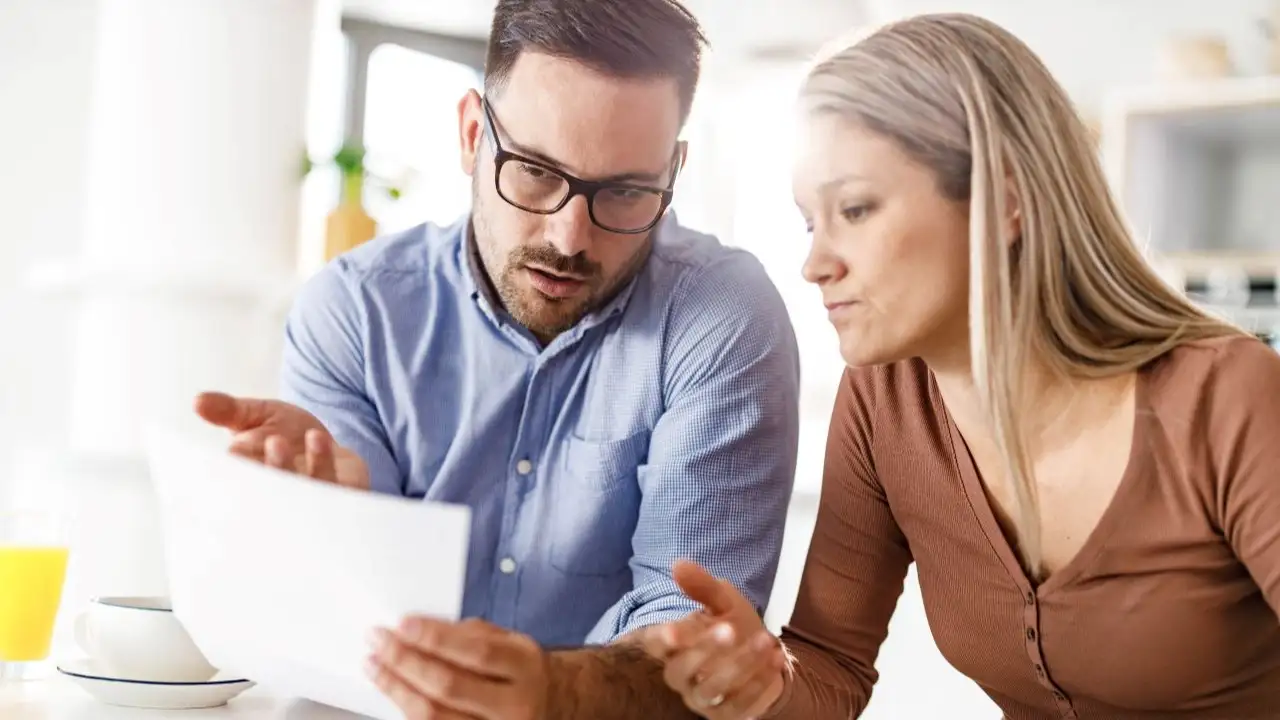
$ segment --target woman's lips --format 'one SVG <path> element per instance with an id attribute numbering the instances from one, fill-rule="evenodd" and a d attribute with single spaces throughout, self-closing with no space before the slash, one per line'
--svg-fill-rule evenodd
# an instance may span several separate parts
<path id="1" fill-rule="evenodd" d="M 857 301 L 849 301 L 845 302 L 831 302 L 825 304 L 828 311 L 828 316 L 830 321 L 834 322 L 839 319 L 846 316 L 855 310 L 861 304 Z"/>

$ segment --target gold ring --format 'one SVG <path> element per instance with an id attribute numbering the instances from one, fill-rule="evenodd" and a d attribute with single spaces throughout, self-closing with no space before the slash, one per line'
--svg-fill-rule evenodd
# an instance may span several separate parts
<path id="1" fill-rule="evenodd" d="M 714 708 L 718 707 L 723 703 L 725 699 L 724 695 L 718 695 L 706 702 L 707 707 Z"/>

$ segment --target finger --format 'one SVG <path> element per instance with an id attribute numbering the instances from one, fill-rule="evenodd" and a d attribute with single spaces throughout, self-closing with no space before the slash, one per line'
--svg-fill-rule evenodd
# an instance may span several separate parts
<path id="1" fill-rule="evenodd" d="M 651 657 L 664 661 L 678 651 L 683 649 L 701 636 L 710 623 L 708 616 L 701 612 L 694 612 L 679 620 L 658 625 L 648 626 L 620 638 L 617 642 L 632 642 L 639 645 Z"/>
<path id="2" fill-rule="evenodd" d="M 228 450 L 232 453 L 248 459 L 265 462 L 265 441 L 268 434 L 260 430 L 251 430 L 234 434 L 231 439 Z"/>
<path id="3" fill-rule="evenodd" d="M 691 696 L 699 678 L 704 678 L 706 674 L 705 669 L 714 657 L 724 655 L 733 644 L 733 632 L 731 627 L 721 622 L 707 632 L 692 646 L 673 655 L 664 666 L 664 679 L 670 688 L 687 698 Z"/>
<path id="4" fill-rule="evenodd" d="M 283 436 L 273 435 L 265 439 L 264 447 L 265 463 L 270 466 L 287 471 L 295 471 L 294 453 L 288 441 Z"/>
<path id="5" fill-rule="evenodd" d="M 491 715 L 495 708 L 507 707 L 510 703 L 511 685 L 503 681 L 481 676 L 425 654 L 405 644 L 389 631 L 376 630 L 372 639 L 374 655 L 379 664 L 389 669 L 412 689 L 433 702 L 460 712 L 481 716 Z"/>
<path id="6" fill-rule="evenodd" d="M 738 690 L 727 695 L 718 709 L 720 716 L 731 718 L 752 718 L 761 717 L 771 710 L 781 694 L 783 683 L 782 671 L 785 664 L 785 658 L 781 649 L 777 649 L 767 664 L 740 686 Z"/>
<path id="7" fill-rule="evenodd" d="M 333 442 L 335 473 L 335 478 L 337 483 L 344 486 L 367 491 L 370 487 L 368 467 L 357 454 L 338 445 Z"/>
<path id="8" fill-rule="evenodd" d="M 661 641 L 674 651 L 682 650 L 690 648 L 706 635 L 715 622 L 714 618 L 702 611 L 698 611 L 675 623 L 669 623 L 660 629 Z"/>
<path id="9" fill-rule="evenodd" d="M 267 415 L 267 404 L 263 400 L 247 398 L 237 398 L 224 393 L 208 392 L 197 395 L 194 404 L 195 412 L 209 423 L 238 432 L 260 426 L 265 422 Z"/>
<path id="10" fill-rule="evenodd" d="M 315 429 L 307 431 L 304 438 L 305 452 L 305 474 L 313 478 L 337 483 L 337 477 L 332 439 L 325 432 Z"/>
<path id="11" fill-rule="evenodd" d="M 541 647 L 526 636 L 498 628 L 482 621 L 473 619 L 458 623 L 446 622 L 424 617 L 405 618 L 395 632 L 401 641 L 429 655 L 488 677 L 503 679 L 515 679 L 526 673 L 530 662 L 543 662 Z"/>
<path id="12" fill-rule="evenodd" d="M 712 658 L 701 669 L 702 679 L 695 683 L 693 696 L 698 704 L 710 707 L 715 705 L 713 699 L 723 700 L 741 692 L 748 683 L 764 671 L 777 671 L 781 651 L 767 631 L 761 631 L 759 635 L 746 642 L 739 643 L 734 648 Z"/>
<path id="13" fill-rule="evenodd" d="M 696 563 L 685 561 L 677 561 L 673 568 L 673 578 L 687 596 L 702 605 L 713 615 L 727 615 L 750 609 L 755 614 L 749 602 L 743 597 L 732 584 L 713 576 Z"/>
<path id="14" fill-rule="evenodd" d="M 379 690 L 385 694 L 402 712 L 407 720 L 478 720 L 475 716 L 466 714 L 435 702 L 418 692 L 392 669 L 379 662 L 376 657 L 371 657 L 366 664 L 365 672 Z"/>

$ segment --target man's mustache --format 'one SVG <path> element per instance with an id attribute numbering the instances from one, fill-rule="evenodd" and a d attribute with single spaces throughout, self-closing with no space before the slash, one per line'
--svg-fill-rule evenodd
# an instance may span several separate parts
<path id="1" fill-rule="evenodd" d="M 582 253 L 571 256 L 566 256 L 547 246 L 519 248 L 511 253 L 509 260 L 511 266 L 537 265 L 557 273 L 585 278 L 595 277 L 600 271 L 599 264 L 592 262 Z"/>

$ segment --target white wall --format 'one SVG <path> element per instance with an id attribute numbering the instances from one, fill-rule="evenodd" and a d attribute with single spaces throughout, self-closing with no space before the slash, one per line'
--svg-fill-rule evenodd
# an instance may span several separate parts
<path id="1" fill-rule="evenodd" d="M 0 168 L 0 414 L 0 512 L 18 505 L 56 505 L 72 515 L 68 534 L 72 555 L 61 618 L 61 648 L 71 615 L 93 594 L 164 594 L 167 583 L 155 506 L 139 448 L 144 424 L 174 416 L 194 425 L 189 403 L 197 390 L 212 388 L 260 395 L 274 389 L 282 315 L 279 300 L 294 288 L 300 168 L 315 5 L 329 0 L 183 0 L 0 0 L 0 132 L 7 156 Z M 66 270 L 63 280 L 35 290 L 24 283 L 36 260 L 56 261 Z M 336 26 L 336 10 L 324 18 Z M 234 29 L 236 45 L 224 41 Z"/>
<path id="2" fill-rule="evenodd" d="M 39 258 L 59 257 L 79 246 L 84 212 L 89 107 L 97 0 L 0 0 L 0 132 L 6 155 L 0 166 L 0 482 L 13 473 L 19 451 L 31 452 L 47 438 L 63 435 L 66 419 L 69 334 L 66 306 L 28 293 L 21 282 L 26 269 Z"/>

